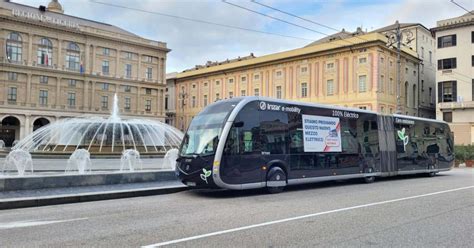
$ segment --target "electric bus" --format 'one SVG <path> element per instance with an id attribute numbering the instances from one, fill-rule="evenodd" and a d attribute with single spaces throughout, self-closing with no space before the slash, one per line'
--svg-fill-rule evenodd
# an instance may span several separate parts
<path id="1" fill-rule="evenodd" d="M 183 183 L 191 187 L 210 188 L 220 188 L 236 190 L 259 188 L 267 188 L 270 193 L 281 192 L 285 186 L 290 185 L 333 180 L 360 178 L 369 183 L 374 181 L 376 177 L 382 177 L 421 173 L 434 177 L 438 172 L 450 170 L 454 163 L 453 136 L 446 122 L 403 115 L 384 115 L 371 111 L 261 97 L 240 97 L 217 101 L 209 105 L 193 118 L 182 141 L 176 166 L 176 174 Z"/>

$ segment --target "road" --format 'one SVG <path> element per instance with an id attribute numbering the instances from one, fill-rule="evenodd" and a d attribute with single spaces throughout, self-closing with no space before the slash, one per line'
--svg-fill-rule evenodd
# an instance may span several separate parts
<path id="1" fill-rule="evenodd" d="M 82 247 L 136 247 L 150 245 L 167 245 L 181 247 L 359 247 L 363 246 L 384 247 L 470 247 L 474 241 L 474 169 L 462 168 L 443 173 L 433 178 L 419 176 L 399 177 L 387 179 L 378 179 L 374 184 L 365 184 L 358 181 L 342 181 L 291 187 L 281 194 L 266 194 L 259 190 L 247 191 L 188 191 L 166 195 L 82 203 L 0 211 L 0 243 L 2 247 L 63 247 L 67 246 Z"/>

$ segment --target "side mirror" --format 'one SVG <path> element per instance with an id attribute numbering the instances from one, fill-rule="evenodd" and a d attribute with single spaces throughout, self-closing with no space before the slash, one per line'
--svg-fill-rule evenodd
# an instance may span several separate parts
<path id="1" fill-rule="evenodd" d="M 233 127 L 239 128 L 244 126 L 244 122 L 242 121 L 238 121 L 240 122 L 235 122 L 233 123 Z"/>

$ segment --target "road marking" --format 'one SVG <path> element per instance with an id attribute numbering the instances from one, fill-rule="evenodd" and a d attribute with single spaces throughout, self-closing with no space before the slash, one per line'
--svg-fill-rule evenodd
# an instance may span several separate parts
<path id="1" fill-rule="evenodd" d="M 67 222 L 83 220 L 87 219 L 89 218 L 78 218 L 76 219 L 56 220 L 34 220 L 20 221 L 14 222 L 0 223 L 0 229 L 7 229 L 18 228 L 35 226 L 53 224 Z"/>
<path id="2" fill-rule="evenodd" d="M 419 198 L 441 194 L 474 188 L 474 186 L 468 186 L 464 187 L 441 191 L 419 195 L 377 202 L 360 205 L 332 210 L 310 214 L 288 218 L 272 221 L 256 224 L 230 229 L 194 236 L 168 241 L 147 245 L 142 247 L 146 248 L 157 247 L 173 244 L 215 236 L 235 232 L 246 230 L 254 228 L 272 225 L 286 222 L 319 216 L 334 213 L 368 207 L 409 200 Z"/>

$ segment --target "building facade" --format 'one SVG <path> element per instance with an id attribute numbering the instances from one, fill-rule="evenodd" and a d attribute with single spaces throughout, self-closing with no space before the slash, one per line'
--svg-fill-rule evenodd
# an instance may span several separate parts
<path id="1" fill-rule="evenodd" d="M 177 72 L 172 72 L 174 73 L 170 73 L 166 74 L 165 104 L 166 120 L 165 119 L 166 124 L 173 125 L 171 126 L 176 126 L 176 104 L 174 100 L 176 92 L 175 89 Z"/>
<path id="2" fill-rule="evenodd" d="M 437 119 L 443 120 L 448 122 L 454 134 L 456 144 L 474 144 L 474 17 L 471 13 L 466 15 L 450 19 L 438 21 L 437 27 L 432 29 L 436 36 L 437 44 L 436 52 L 437 68 L 436 78 L 437 84 L 437 100 L 436 111 Z"/>
<path id="3" fill-rule="evenodd" d="M 121 115 L 125 118 L 146 118 L 165 121 L 164 102 L 166 54 L 170 51 L 163 42 L 148 40 L 114 26 L 63 14 L 62 6 L 54 0 L 47 7 L 43 6 L 36 8 L 7 1 L 0 2 L 0 68 L 0 138 L 8 145 L 26 136 L 39 127 L 64 118 L 86 115 L 97 116 L 108 116 L 111 110 L 114 93 L 118 95 Z"/>
<path id="4" fill-rule="evenodd" d="M 387 38 L 382 34 L 376 32 L 367 34 L 361 33 L 347 35 L 340 39 L 331 38 L 314 43 L 302 48 L 260 57 L 251 56 L 230 61 L 211 63 L 178 73 L 176 81 L 176 128 L 185 130 L 194 116 L 208 104 L 220 99 L 251 95 L 264 96 L 299 101 L 320 103 L 373 110 L 383 113 L 393 113 L 397 110 L 396 52 L 386 46 Z M 401 101 L 403 114 L 417 116 L 434 117 L 434 111 L 418 110 L 419 99 L 417 86 L 420 60 L 415 51 L 403 47 L 401 54 L 401 64 L 402 68 L 401 79 Z"/>

